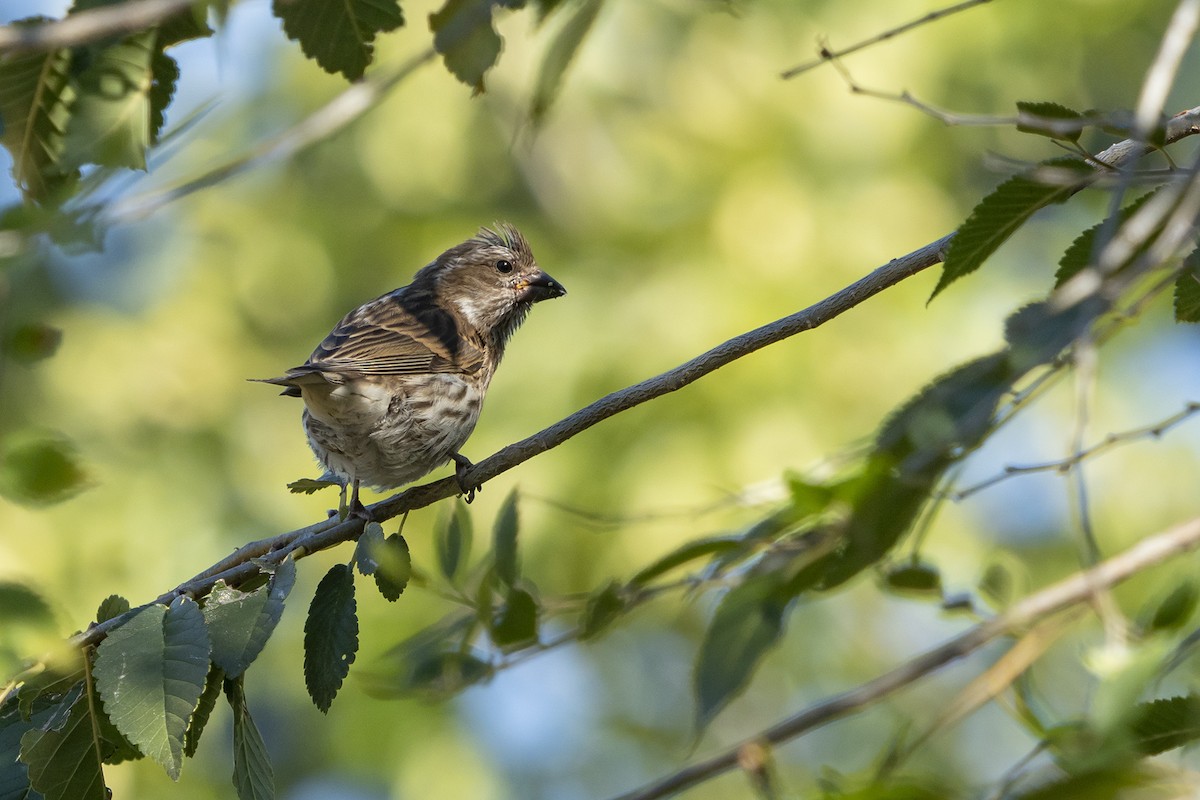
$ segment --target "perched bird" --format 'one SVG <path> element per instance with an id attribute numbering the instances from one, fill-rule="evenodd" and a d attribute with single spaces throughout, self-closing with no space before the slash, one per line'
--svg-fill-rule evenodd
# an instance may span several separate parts
<path id="1" fill-rule="evenodd" d="M 360 483 L 384 491 L 412 482 L 453 458 L 460 487 L 470 500 L 476 487 L 466 487 L 463 475 L 472 464 L 459 451 L 476 425 L 486 391 L 509 339 L 536 302 L 565 295 L 566 289 L 538 267 L 528 242 L 514 226 L 501 223 L 446 251 L 415 274 L 412 283 L 365 304 L 347 314 L 302 365 L 264 382 L 288 387 L 281 394 L 304 400 L 303 422 L 308 441 L 319 461 L 344 485 L 352 486 L 351 512 L 366 515 L 358 496 Z"/>

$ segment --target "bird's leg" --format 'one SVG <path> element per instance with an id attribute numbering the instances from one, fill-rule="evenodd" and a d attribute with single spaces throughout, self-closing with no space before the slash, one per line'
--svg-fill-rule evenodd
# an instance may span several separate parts
<path id="1" fill-rule="evenodd" d="M 473 463 L 467 458 L 459 453 L 454 453 L 451 457 L 455 463 L 455 478 L 466 503 L 471 503 L 475 496 L 476 492 L 482 490 L 482 484 L 468 485 L 466 481 L 466 472 L 473 467 Z"/>
<path id="2" fill-rule="evenodd" d="M 363 505 L 359 497 L 360 483 L 359 479 L 353 479 L 351 498 L 348 510 L 348 515 L 358 516 L 369 522 L 372 518 L 370 513 L 367 508 Z"/>

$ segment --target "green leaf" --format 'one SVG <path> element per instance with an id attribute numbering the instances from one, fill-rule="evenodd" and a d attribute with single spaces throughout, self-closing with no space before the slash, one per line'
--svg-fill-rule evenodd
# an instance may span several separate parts
<path id="1" fill-rule="evenodd" d="M 495 575 L 504 585 L 511 586 L 517 581 L 520 572 L 517 541 L 519 524 L 517 501 L 517 493 L 515 488 L 503 501 L 495 522 L 493 540 Z"/>
<path id="2" fill-rule="evenodd" d="M 0 707 L 0 798 L 7 800 L 25 800 L 36 797 L 30 786 L 27 765 L 19 760 L 22 737 L 31 730 L 44 728 L 49 719 L 57 711 L 54 705 L 45 705 L 27 719 L 22 713 L 18 703 L 11 700 Z"/>
<path id="3" fill-rule="evenodd" d="M 211 660 L 224 671 L 228 678 L 238 678 L 258 656 L 273 632 L 282 615 L 286 599 L 295 582 L 295 563 L 290 557 L 279 564 L 269 583 L 251 592 L 243 592 L 229 587 L 219 580 L 206 600 L 203 612 L 212 642 Z"/>
<path id="4" fill-rule="evenodd" d="M 199 741 L 221 694 L 224 677 L 224 672 L 216 664 L 211 664 L 206 679 L 204 689 L 191 716 L 184 738 L 184 756 L 193 757 L 198 747 Z"/>
<path id="5" fill-rule="evenodd" d="M 1183 268 L 1175 283 L 1174 298 L 1174 310 L 1176 322 L 1184 323 L 1195 323 L 1200 322 L 1200 250 L 1194 250 L 1184 261 Z"/>
<path id="6" fill-rule="evenodd" d="M 604 587 L 590 596 L 586 606 L 581 627 L 580 640 L 586 640 L 597 637 L 613 622 L 624 613 L 626 604 L 619 585 L 616 581 L 612 581 Z"/>
<path id="7" fill-rule="evenodd" d="M 1154 604 L 1152 611 L 1145 615 L 1141 626 L 1145 632 L 1176 630 L 1186 625 L 1193 615 L 1200 600 L 1196 585 L 1190 582 L 1183 582 L 1176 586 L 1165 598 Z"/>
<path id="8" fill-rule="evenodd" d="M 493 26 L 493 0 L 448 0 L 440 10 L 430 15 L 430 25 L 434 35 L 434 48 L 442 56 L 448 70 L 461 81 L 472 88 L 475 94 L 485 91 L 484 74 L 496 63 L 502 48 L 502 40 Z"/>
<path id="9" fill-rule="evenodd" d="M 64 439 L 43 434 L 23 432 L 6 438 L 0 451 L 0 495 L 19 503 L 32 506 L 42 506 L 65 501 L 85 489 L 86 475 L 78 463 L 74 447 Z"/>
<path id="10" fill-rule="evenodd" d="M 250 715 L 244 693 L 243 678 L 224 681 L 225 692 L 233 713 L 233 736 L 234 764 L 233 781 L 239 800 L 274 800 L 276 793 L 272 766 L 264 742 Z"/>
<path id="11" fill-rule="evenodd" d="M 53 628 L 54 614 L 45 599 L 31 588 L 19 583 L 8 581 L 0 581 L 0 617 L 4 626 L 0 633 L 0 639 L 15 626 L 20 625 L 44 629 Z"/>
<path id="12" fill-rule="evenodd" d="M 97 610 L 96 619 L 96 623 L 102 623 L 115 618 L 130 611 L 131 607 L 127 599 L 116 594 L 112 594 L 105 598 L 100 604 Z"/>
<path id="13" fill-rule="evenodd" d="M 180 597 L 169 606 L 149 605 L 108 634 L 97 650 L 94 677 L 107 714 L 119 731 L 142 752 L 162 765 L 173 780 L 179 777 L 183 753 L 183 739 L 189 720 L 203 690 L 209 666 L 210 645 L 201 610 L 190 598 Z"/>
<path id="14" fill-rule="evenodd" d="M 287 484 L 287 487 L 291 493 L 301 494 L 312 494 L 320 490 L 330 487 L 342 487 L 341 483 L 337 481 L 314 479 L 300 479 Z"/>
<path id="15" fill-rule="evenodd" d="M 28 730 L 21 737 L 20 760 L 27 764 L 30 784 L 47 800 L 107 800 L 108 792 L 104 782 L 101 757 L 101 742 L 96 736 L 89 704 L 81 690 L 68 696 L 60 710 L 66 717 L 61 725 Z"/>
<path id="16" fill-rule="evenodd" d="M 1060 286 L 1092 263 L 1096 244 L 1096 237 L 1110 223 L 1106 220 L 1091 227 L 1080 234 L 1066 250 L 1060 260 L 1055 276 L 1055 287 Z M 1156 193 L 1148 192 L 1118 212 L 1117 224 L 1112 226 L 1114 233 L 1118 226 L 1122 225 Z"/>
<path id="17" fill-rule="evenodd" d="M 902 592 L 921 594 L 935 594 L 940 596 L 942 587 L 940 577 L 940 571 L 934 566 L 921 563 L 908 563 L 888 569 L 884 575 L 885 584 L 889 589 Z"/>
<path id="18" fill-rule="evenodd" d="M 1145 755 L 1156 755 L 1185 745 L 1200 739 L 1200 698 L 1193 694 L 1159 699 L 1138 704 L 1131 719 L 1131 728 L 1134 734 L 1140 751 Z"/>
<path id="19" fill-rule="evenodd" d="M 456 501 L 451 512 L 443 517 L 437 529 L 435 541 L 440 568 L 445 576 L 452 581 L 469 556 L 473 537 L 473 528 L 471 518 L 465 504 L 460 501 Z"/>
<path id="20" fill-rule="evenodd" d="M 342 0 L 336 3 L 325 0 L 273 0 L 273 13 L 282 20 L 284 30 L 288 38 L 298 42 L 307 57 L 314 60 L 328 73 L 341 73 L 350 81 L 361 77 L 374 58 L 373 42 L 378 33 L 394 30 L 404 24 L 404 18 L 397 0 Z"/>
<path id="21" fill-rule="evenodd" d="M 358 646 L 358 625 L 352 568 L 340 563 L 329 570 L 319 584 L 312 600 L 305 626 L 304 674 L 307 689 L 316 707 L 323 712 L 327 713 L 355 658 Z"/>
<path id="22" fill-rule="evenodd" d="M 593 26 L 603 0 L 582 0 L 566 20 L 546 51 L 533 93 L 530 115 L 535 123 L 541 121 L 557 96 L 565 73 L 583 41 Z"/>
<path id="23" fill-rule="evenodd" d="M 487 679 L 493 673 L 493 666 L 470 653 L 469 640 L 476 624 L 476 615 L 473 609 L 452 613 L 401 642 L 384 655 L 381 667 L 357 676 L 372 696 L 391 698 L 419 694 L 434 698 L 443 698 L 477 682 Z"/>
<path id="24" fill-rule="evenodd" d="M 536 601 L 529 592 L 518 587 L 512 587 L 509 591 L 504 605 L 492 621 L 490 632 L 492 640 L 497 646 L 503 649 L 517 648 L 537 641 L 538 606 Z"/>
<path id="25" fill-rule="evenodd" d="M 974 271 L 1030 218 L 1038 210 L 1048 205 L 1063 202 L 1093 179 L 1096 173 L 1080 160 L 1068 158 L 1049 161 L 1042 164 L 1035 173 L 1015 176 L 1004 182 L 978 204 L 955 234 L 945 260 L 941 277 L 931 296 L 931 300 L 954 281 Z"/>
<path id="26" fill-rule="evenodd" d="M 1018 101 L 1018 132 L 1031 133 L 1057 139 L 1075 142 L 1080 138 L 1085 117 L 1076 111 L 1052 102 L 1038 102 Z M 1066 123 L 1055 126 L 1055 122 Z"/>
<path id="27" fill-rule="evenodd" d="M 159 47 L 154 51 L 150 65 L 151 75 L 151 83 L 148 95 L 150 104 L 150 123 L 149 134 L 151 144 L 157 144 L 165 124 L 165 116 L 166 110 L 173 98 L 180 73 L 177 62 L 161 50 L 161 42 Z"/>
<path id="28" fill-rule="evenodd" d="M 743 546 L 742 538 L 735 536 L 710 537 L 709 538 L 688 542 L 653 562 L 638 572 L 629 582 L 630 588 L 637 588 L 645 585 L 656 578 L 680 566 L 696 560 L 737 550 Z"/>
<path id="29" fill-rule="evenodd" d="M 23 55 L 0 56 L 0 141 L 12 156 L 14 181 L 28 199 L 43 201 L 49 199 L 57 190 L 77 176 L 63 164 L 64 132 L 71 113 L 70 108 L 76 94 L 69 79 L 72 55 L 69 49 Z M 18 25 L 46 22 L 46 18 L 39 17 L 12 23 Z"/>
<path id="30" fill-rule="evenodd" d="M 696 728 L 700 732 L 731 699 L 744 689 L 762 657 L 777 643 L 782 632 L 784 618 L 790 599 L 781 593 L 780 577 L 774 573 L 767 573 L 750 579 L 730 590 L 721 601 L 702 641 L 694 672 L 694 691 L 697 709 Z"/>
<path id="31" fill-rule="evenodd" d="M 384 541 L 384 531 L 380 524 L 374 521 L 366 523 L 362 534 L 357 541 L 354 553 L 354 563 L 360 574 L 366 576 L 373 575 L 377 570 L 379 565 L 376 557 Z"/>
<path id="32" fill-rule="evenodd" d="M 380 543 L 375 555 L 378 565 L 374 578 L 378 591 L 390 602 L 396 602 L 405 589 L 412 573 L 412 564 L 409 548 L 404 538 L 397 533 L 390 535 Z"/>
<path id="33" fill-rule="evenodd" d="M 74 80 L 77 95 L 66 131 L 64 160 L 69 166 L 77 167 L 85 164 L 142 169 L 146 167 L 145 154 L 151 140 L 151 106 L 150 93 L 153 81 L 151 65 L 156 51 L 157 32 L 149 29 L 108 45 L 92 47 L 86 68 Z"/>
<path id="34" fill-rule="evenodd" d="M 58 351 L 62 338 L 62 330 L 38 321 L 18 326 L 9 333 L 4 342 L 3 349 L 6 355 L 23 364 L 31 364 L 51 357 Z"/>

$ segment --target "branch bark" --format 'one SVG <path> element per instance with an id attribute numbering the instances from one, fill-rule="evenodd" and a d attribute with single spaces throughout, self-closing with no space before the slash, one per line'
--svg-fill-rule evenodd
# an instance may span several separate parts
<path id="1" fill-rule="evenodd" d="M 617 797 L 612 800 L 656 800 L 687 788 L 737 766 L 738 753 L 745 747 L 754 743 L 778 744 L 798 737 L 827 723 L 863 710 L 942 667 L 971 653 L 998 637 L 1019 630 L 1076 605 L 1090 601 L 1098 587 L 1110 588 L 1144 570 L 1200 546 L 1200 518 L 1195 518 L 1151 537 L 1088 570 L 1077 573 L 1028 597 L 997 617 L 974 626 L 943 644 L 858 687 L 831 697 L 787 718 L 711 758 L 688 767 L 660 781 Z"/>
<path id="2" fill-rule="evenodd" d="M 194 5 L 197 0 L 129 0 L 123 3 L 79 12 L 61 19 L 30 25 L 8 25 L 0 28 L 0 55 L 38 52 L 81 45 L 111 36 L 133 33 L 153 27 L 175 14 Z"/>

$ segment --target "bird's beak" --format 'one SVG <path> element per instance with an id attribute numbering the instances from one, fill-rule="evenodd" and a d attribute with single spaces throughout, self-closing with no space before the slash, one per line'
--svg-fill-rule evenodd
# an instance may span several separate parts
<path id="1" fill-rule="evenodd" d="M 565 288 L 545 272 L 539 270 L 520 281 L 516 287 L 521 294 L 521 299 L 531 302 L 535 302 L 560 297 L 567 293 Z"/>

